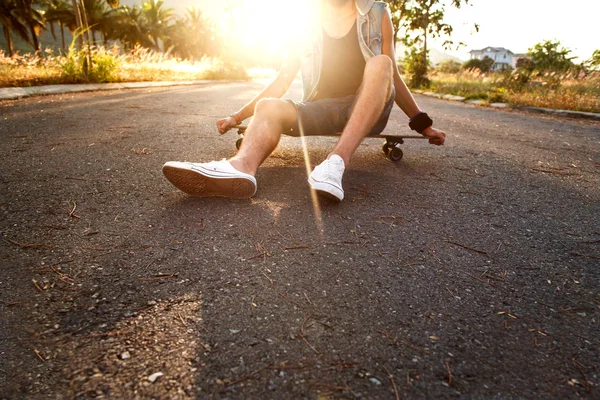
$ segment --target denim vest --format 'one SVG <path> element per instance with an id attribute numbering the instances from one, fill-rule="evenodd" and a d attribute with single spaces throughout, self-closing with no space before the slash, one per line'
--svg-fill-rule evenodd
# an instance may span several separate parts
<path id="1" fill-rule="evenodd" d="M 362 13 L 359 7 L 357 14 L 357 24 L 359 45 L 365 59 L 367 61 L 376 55 L 382 54 L 382 22 L 386 11 L 387 3 L 380 1 L 375 1 L 368 12 Z M 314 38 L 302 54 L 301 63 L 301 70 L 304 94 L 302 101 L 311 101 L 316 95 L 316 90 L 318 86 L 321 73 L 322 63 L 322 52 L 323 48 L 322 29 L 319 27 L 313 30 L 314 34 Z"/>

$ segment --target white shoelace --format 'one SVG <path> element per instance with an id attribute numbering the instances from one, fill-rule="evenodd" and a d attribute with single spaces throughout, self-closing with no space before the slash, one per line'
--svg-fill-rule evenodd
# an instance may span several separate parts
<path id="1" fill-rule="evenodd" d="M 330 159 L 320 165 L 322 174 L 324 178 L 329 179 L 336 181 L 341 181 L 342 176 L 344 171 L 344 162 L 340 159 Z"/>

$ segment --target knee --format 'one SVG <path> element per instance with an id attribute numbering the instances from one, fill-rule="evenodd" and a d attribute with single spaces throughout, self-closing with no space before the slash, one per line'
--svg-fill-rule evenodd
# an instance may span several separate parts
<path id="1" fill-rule="evenodd" d="M 267 116 L 276 116 L 281 113 L 282 109 L 285 105 L 285 101 L 279 99 L 271 98 L 265 98 L 258 101 L 255 107 L 255 114 L 259 114 Z"/>
<path id="2" fill-rule="evenodd" d="M 377 75 L 389 79 L 392 77 L 393 71 L 393 61 L 386 55 L 377 55 L 368 60 L 365 67 L 365 74 Z"/>

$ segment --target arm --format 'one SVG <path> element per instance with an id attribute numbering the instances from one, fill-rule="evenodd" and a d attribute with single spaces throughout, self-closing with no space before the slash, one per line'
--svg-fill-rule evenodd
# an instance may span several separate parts
<path id="1" fill-rule="evenodd" d="M 399 73 L 396 63 L 393 35 L 393 28 L 389 12 L 386 12 L 385 16 L 382 22 L 382 35 L 383 33 L 382 50 L 383 54 L 387 55 L 393 62 L 393 76 L 395 91 L 395 102 L 410 119 L 417 116 L 421 111 L 412 95 Z M 443 145 L 447 134 L 430 126 L 421 133 L 429 138 L 430 144 Z"/>
<path id="2" fill-rule="evenodd" d="M 224 134 L 230 129 L 242 123 L 242 121 L 252 116 L 256 105 L 258 101 L 264 98 L 279 98 L 286 93 L 293 81 L 300 67 L 300 60 L 296 55 L 286 60 L 282 66 L 276 78 L 249 102 L 238 111 L 234 113 L 229 117 L 217 121 L 217 126 L 220 133 Z"/>

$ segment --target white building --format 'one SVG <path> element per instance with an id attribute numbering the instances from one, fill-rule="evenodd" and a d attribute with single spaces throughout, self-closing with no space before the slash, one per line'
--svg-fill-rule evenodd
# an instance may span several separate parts
<path id="1" fill-rule="evenodd" d="M 491 69 L 491 70 L 495 71 L 499 71 L 507 69 L 510 67 L 515 68 L 517 58 L 515 54 L 511 51 L 502 47 L 487 47 L 480 50 L 471 50 L 470 53 L 471 59 L 482 59 L 488 57 L 495 61 Z"/>

